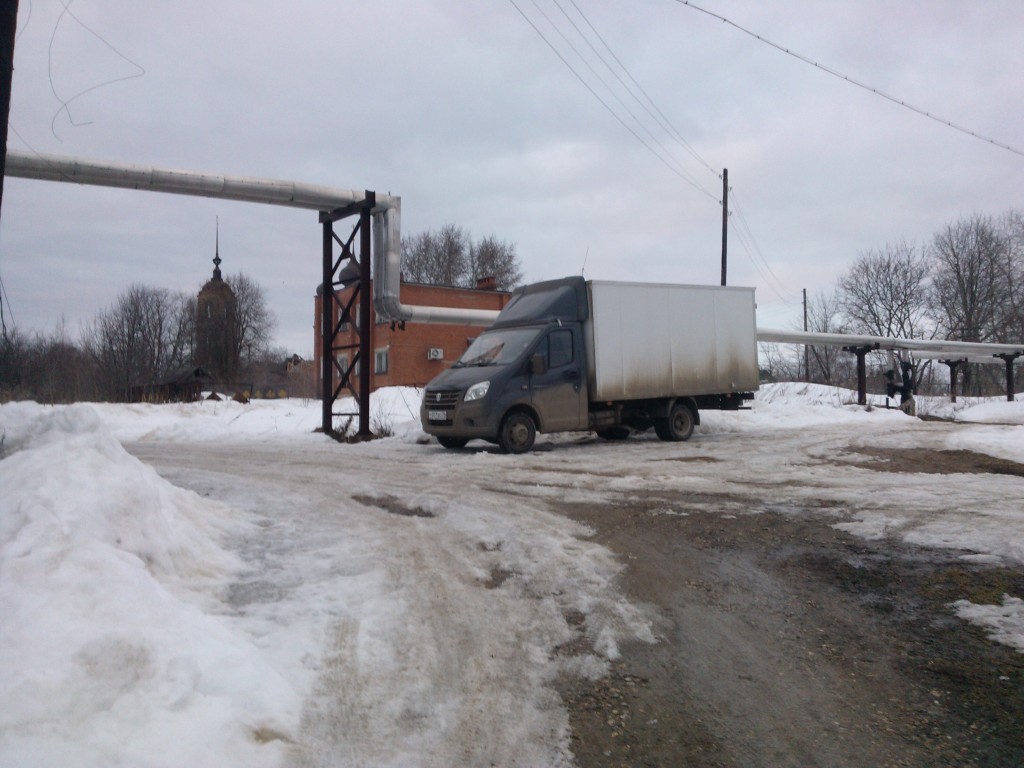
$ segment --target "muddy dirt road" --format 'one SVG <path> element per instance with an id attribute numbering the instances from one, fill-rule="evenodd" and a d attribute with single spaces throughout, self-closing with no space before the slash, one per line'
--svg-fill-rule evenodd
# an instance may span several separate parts
<path id="1" fill-rule="evenodd" d="M 570 708 L 574 751 L 581 766 L 1024 766 L 1024 657 L 952 618 L 947 604 L 968 594 L 978 601 L 997 602 L 1001 593 L 1024 594 L 1024 570 L 964 565 L 957 552 L 926 550 L 888 542 L 866 542 L 831 528 L 828 516 L 804 512 L 725 516 L 706 511 L 715 496 L 701 496 L 694 512 L 687 512 L 687 499 L 654 494 L 613 508 L 566 502 L 559 509 L 596 529 L 598 538 L 627 562 L 622 583 L 628 597 L 650 605 L 658 617 L 658 645 L 631 643 L 609 678 L 590 684 L 564 680 L 561 691 Z M 1024 473 L 1024 467 L 978 454 L 874 451 L 887 471 Z M 722 497 L 721 505 L 736 504 L 736 497 Z M 669 501 L 673 514 L 657 513 Z"/>
<path id="2" fill-rule="evenodd" d="M 505 457 L 480 444 L 449 452 L 432 443 L 381 441 L 356 448 L 315 442 L 176 445 L 140 442 L 130 448 L 172 481 L 248 511 L 264 532 L 239 548 L 263 597 L 235 609 L 265 612 L 269 623 L 304 617 L 303 589 L 324 605 L 326 646 L 308 664 L 321 671 L 293 740 L 296 766 L 348 765 L 809 766 L 1024 766 L 1024 657 L 956 616 L 950 603 L 964 599 L 987 606 L 1024 593 L 1020 528 L 1024 465 L 970 451 L 972 428 L 853 413 L 851 426 L 828 422 L 781 429 L 777 418 L 758 423 L 754 414 L 708 416 L 711 425 L 682 445 L 640 436 L 614 445 L 589 436 L 540 443 L 534 454 Z M 359 579 L 359 600 L 345 597 Z"/>

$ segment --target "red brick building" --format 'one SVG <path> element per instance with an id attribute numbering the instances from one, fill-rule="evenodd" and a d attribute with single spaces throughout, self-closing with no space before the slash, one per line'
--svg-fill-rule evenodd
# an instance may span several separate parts
<path id="1" fill-rule="evenodd" d="M 480 326 L 464 324 L 440 324 L 406 323 L 404 330 L 398 327 L 392 329 L 389 321 L 378 321 L 374 309 L 371 305 L 371 335 L 370 344 L 372 352 L 371 391 L 384 386 L 423 386 L 457 360 L 476 336 L 483 330 Z M 400 295 L 403 304 L 414 306 L 430 306 L 500 311 L 509 301 L 510 293 L 496 290 L 486 279 L 481 281 L 477 289 L 458 288 L 402 282 Z M 318 378 L 321 370 L 321 297 L 317 295 L 315 313 L 314 360 Z M 358 344 L 355 328 L 343 327 L 334 345 Z M 340 309 L 350 298 L 355 286 L 337 292 L 334 323 L 338 321 Z M 346 368 L 355 350 L 338 353 L 342 364 Z M 352 307 L 353 316 L 358 317 L 358 300 Z"/>

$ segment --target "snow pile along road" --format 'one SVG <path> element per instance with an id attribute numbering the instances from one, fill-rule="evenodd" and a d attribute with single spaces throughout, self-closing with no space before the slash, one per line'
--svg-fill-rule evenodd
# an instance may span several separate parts
<path id="1" fill-rule="evenodd" d="M 1024 412 L 1014 403 L 969 403 L 949 414 L 986 423 L 925 423 L 894 410 L 858 408 L 855 393 L 808 384 L 764 386 L 749 412 L 706 412 L 692 442 L 668 445 L 648 435 L 610 444 L 588 435 L 543 436 L 533 454 L 505 457 L 479 441 L 460 451 L 445 451 L 418 428 L 418 391 L 392 388 L 374 393 L 372 418 L 394 436 L 364 444 L 342 445 L 317 433 L 321 404 L 299 400 L 50 407 L 25 402 L 0 406 L 0 766 L 332 766 L 572 765 L 568 713 L 555 688 L 561 675 L 601 677 L 626 642 L 655 642 L 647 612 L 623 598 L 617 582 L 624 564 L 592 539 L 593 531 L 560 513 L 569 505 L 648 505 L 667 514 L 739 515 L 772 512 L 813 516 L 855 535 L 954 550 L 968 562 L 1014 565 L 1024 562 L 1024 529 L 1017 475 L 883 471 L 899 455 L 969 451 L 1024 464 Z M 994 639 L 1024 651 L 1024 595 L 1006 595 L 1001 605 L 951 604 L 950 613 L 986 627 Z"/>
<path id="2" fill-rule="evenodd" d="M 588 529 L 527 500 L 510 505 L 507 493 L 487 490 L 490 475 L 514 469 L 513 457 L 469 453 L 458 493 L 411 415 L 419 393 L 396 389 L 374 403 L 397 436 L 363 445 L 342 445 L 313 432 L 319 403 L 206 403 L 165 406 L 0 406 L 3 542 L 0 551 L 0 603 L 4 611 L 0 687 L 4 702 L 0 764 L 7 766 L 99 765 L 194 766 L 324 765 L 571 765 L 567 712 L 553 687 L 560 675 L 601 676 L 624 640 L 655 641 L 645 616 L 620 596 L 614 583 L 621 566 L 609 551 L 589 541 Z M 165 477 L 127 453 L 107 429 L 108 424 Z"/>
<path id="3" fill-rule="evenodd" d="M 295 730 L 301 702 L 295 690 L 272 670 L 244 632 L 218 613 L 222 591 L 243 563 L 218 545 L 217 538 L 238 526 L 224 506 L 175 487 L 126 452 L 106 430 L 89 405 L 47 410 L 33 404 L 2 405 L 3 458 L 0 464 L 0 601 L 3 614 L 0 636 L 0 756 L 6 766 L 215 765 L 218 755 L 231 755 L 238 765 L 274 765 L 281 759 L 282 747 L 265 735 Z"/>

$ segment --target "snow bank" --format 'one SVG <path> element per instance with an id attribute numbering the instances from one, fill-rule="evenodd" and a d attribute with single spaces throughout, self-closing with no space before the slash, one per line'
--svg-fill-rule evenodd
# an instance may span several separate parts
<path id="1" fill-rule="evenodd" d="M 1015 401 L 1008 401 L 1003 397 L 969 398 L 960 397 L 956 403 L 951 402 L 948 397 L 918 397 L 918 413 L 961 422 L 987 424 L 1024 425 L 1024 393 L 1015 394 Z"/>
<path id="2" fill-rule="evenodd" d="M 294 693 L 226 617 L 209 614 L 218 593 L 241 563 L 217 544 L 218 535 L 239 525 L 230 520 L 227 509 L 171 485 L 126 452 L 102 425 L 95 409 L 80 405 L 57 409 L 22 403 L 0 405 L 0 432 L 3 436 L 0 480 L 0 608 L 4 616 L 0 631 L 0 764 L 13 766 L 212 765 L 217 761 L 209 745 L 220 744 L 252 765 L 275 765 L 282 751 L 278 737 L 295 727 L 299 704 Z"/>
<path id="3" fill-rule="evenodd" d="M 373 393 L 370 424 L 392 438 L 343 447 L 316 434 L 322 413 L 318 400 L 47 407 L 25 402 L 0 406 L 0 765 L 277 766 L 308 740 L 311 714 L 323 703 L 322 738 L 339 749 L 337 764 L 426 764 L 487 764 L 483 756 L 518 754 L 524 764 L 550 764 L 569 755 L 567 715 L 548 685 L 558 673 L 602 676 L 626 639 L 653 641 L 645 614 L 620 596 L 614 582 L 622 564 L 577 525 L 547 509 L 548 498 L 599 504 L 648 480 L 668 493 L 720 488 L 718 473 L 682 472 L 650 460 L 652 435 L 612 446 L 582 435 L 543 436 L 543 442 L 585 444 L 518 458 L 482 451 L 442 451 L 419 427 L 420 390 L 394 387 Z M 862 466 L 835 462 L 835 454 L 862 445 L 977 451 L 1024 463 L 1020 403 L 961 401 L 953 413 L 967 425 L 929 424 L 883 407 L 857 407 L 854 392 L 798 383 L 764 386 L 749 411 L 702 413 L 701 439 L 684 446 L 658 446 L 658 459 L 733 456 L 735 442 L 742 442 L 744 473 L 731 489 L 745 498 L 752 480 L 762 489 L 799 487 L 831 515 L 848 510 L 839 527 L 861 535 L 964 550 L 977 561 L 1024 562 L 1024 514 L 1015 500 L 1017 477 L 894 473 L 865 495 Z M 1004 643 L 1021 641 L 1021 600 L 1008 596 L 1002 606 L 956 605 L 966 619 L 987 623 Z M 204 494 L 177 489 L 123 450 L 118 439 L 153 457 L 200 455 L 235 462 L 234 469 L 175 459 L 162 467 L 167 476 Z M 553 650 L 576 636 L 571 617 L 580 616 L 593 653 L 562 657 Z M 346 493 L 321 469 L 327 442 Z M 603 491 L 579 479 L 588 472 L 602 477 Z M 405 510 L 427 510 L 432 519 L 402 516 Z M 734 507 L 711 505 L 722 515 Z"/>
<path id="4" fill-rule="evenodd" d="M 957 616 L 985 629 L 992 639 L 1014 648 L 1024 654 L 1024 600 L 1004 594 L 1002 605 L 978 605 L 966 600 L 959 600 L 951 605 L 956 609 Z"/>
<path id="5" fill-rule="evenodd" d="M 273 400 L 254 399 L 245 404 L 229 400 L 203 400 L 192 403 L 144 404 L 93 404 L 104 424 L 119 440 L 127 442 L 142 441 L 183 442 L 235 439 L 311 439 L 322 423 L 322 408 L 319 400 L 290 398 Z M 427 439 L 419 424 L 419 408 L 423 391 L 413 387 L 391 387 L 378 390 L 371 395 L 370 422 L 374 433 L 387 433 L 406 440 Z M 338 412 L 353 412 L 359 410 L 350 397 L 340 399 L 334 408 Z M 344 426 L 344 418 L 336 417 L 335 428 L 340 431 Z M 354 432 L 358 425 L 352 423 L 350 431 Z"/>

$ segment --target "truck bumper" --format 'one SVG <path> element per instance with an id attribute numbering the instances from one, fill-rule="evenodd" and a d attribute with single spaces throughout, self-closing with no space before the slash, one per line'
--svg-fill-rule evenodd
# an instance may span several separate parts
<path id="1" fill-rule="evenodd" d="M 446 411 L 447 418 L 443 420 L 431 419 L 430 409 L 425 404 L 421 404 L 421 423 L 424 431 L 431 435 L 458 438 L 496 440 L 498 432 L 498 424 L 493 412 L 489 413 L 483 406 L 483 400 L 469 403 L 460 402 Z"/>

